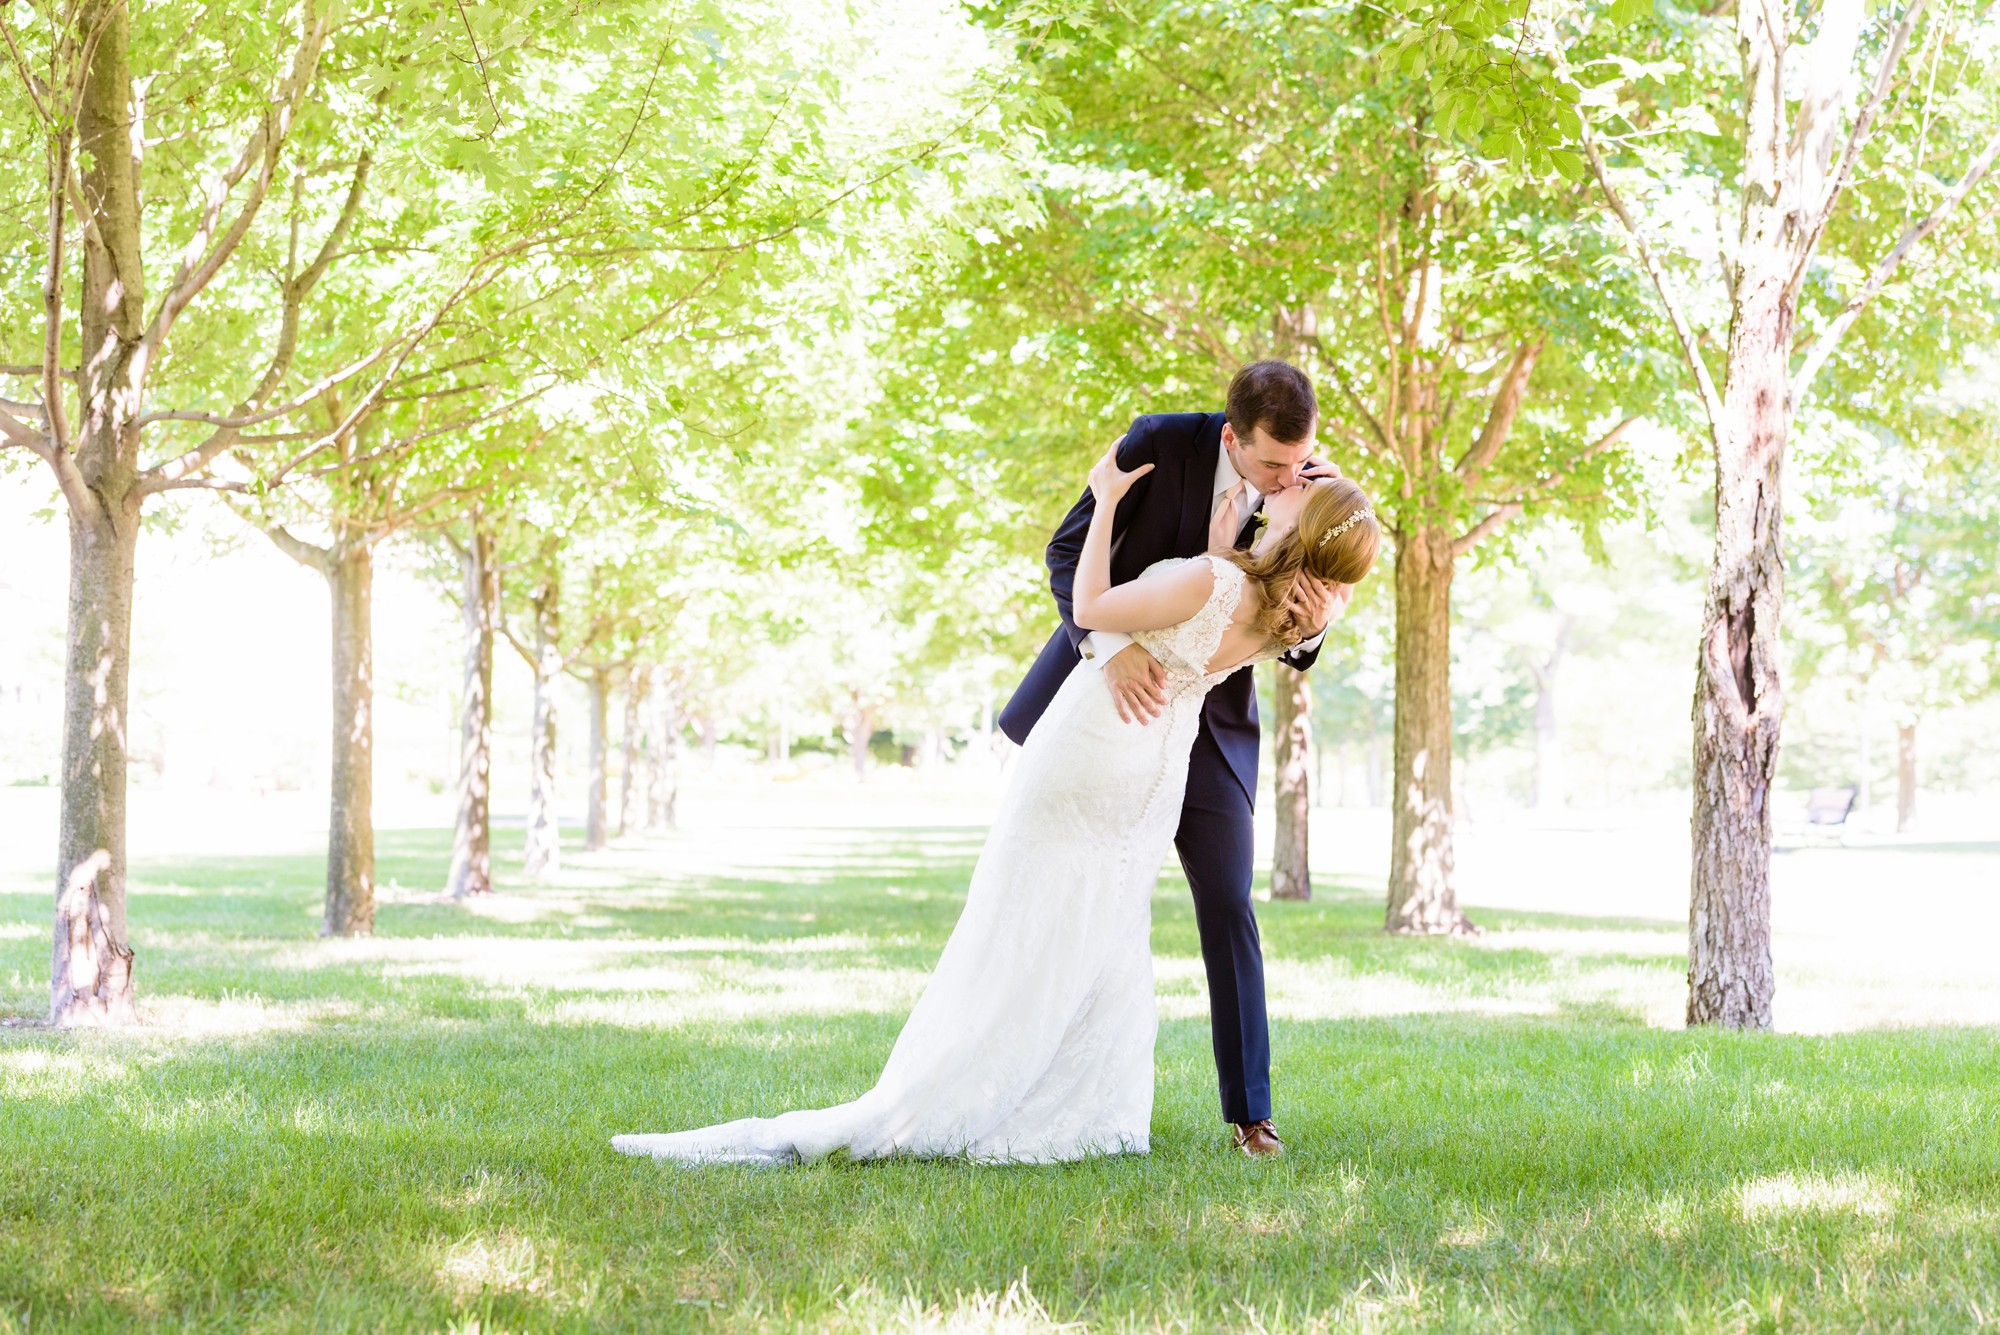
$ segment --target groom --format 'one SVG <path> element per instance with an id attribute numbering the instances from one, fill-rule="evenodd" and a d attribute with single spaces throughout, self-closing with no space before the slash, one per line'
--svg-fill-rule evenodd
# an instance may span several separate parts
<path id="1" fill-rule="evenodd" d="M 1288 363 L 1268 359 L 1242 367 L 1228 386 L 1225 412 L 1149 415 L 1136 418 L 1117 448 L 1120 469 L 1155 465 L 1121 500 L 1113 520 L 1112 584 L 1131 581 L 1156 560 L 1191 557 L 1215 547 L 1247 548 L 1257 531 L 1263 500 L 1313 476 L 1337 476 L 1337 470 L 1311 458 L 1318 409 L 1309 378 Z M 1278 1155 L 1284 1147 L 1270 1121 L 1269 1043 L 1261 947 L 1252 907 L 1253 809 L 1260 741 L 1253 675 L 1238 670 L 1208 694 L 1192 753 L 1176 847 L 1192 890 L 1211 1000 L 1213 1042 L 1224 1118 L 1235 1126 L 1234 1143 L 1252 1157 Z M 1046 548 L 1050 583 L 1062 623 L 999 716 L 1001 729 L 1022 744 L 1071 671 L 1081 662 L 1104 673 L 1122 719 L 1139 727 L 1158 717 L 1165 705 L 1165 669 L 1126 634 L 1078 629 L 1073 620 L 1071 589 L 1094 504 L 1087 489 Z M 1281 660 L 1301 672 L 1315 661 L 1332 608 L 1332 591 L 1302 572 L 1293 599 L 1299 623 L 1319 629 Z"/>

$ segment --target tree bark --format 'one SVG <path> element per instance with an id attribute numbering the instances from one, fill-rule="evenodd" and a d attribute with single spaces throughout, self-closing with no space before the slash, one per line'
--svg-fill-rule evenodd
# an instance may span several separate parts
<path id="1" fill-rule="evenodd" d="M 1441 529 L 1416 529 L 1398 533 L 1395 576 L 1397 608 L 1393 778 L 1390 798 L 1393 815 L 1392 854 L 1385 931 L 1408 934 L 1456 934 L 1475 930 L 1456 902 L 1453 865 L 1451 700 L 1449 682 L 1450 650 L 1450 590 L 1455 570 L 1452 535 Z"/>
<path id="2" fill-rule="evenodd" d="M 1565 804 L 1565 774 L 1556 714 L 1557 685 L 1564 652 L 1560 641 L 1545 662 L 1529 661 L 1529 668 L 1537 690 L 1534 703 L 1535 763 L 1533 806 L 1538 811 L 1559 811 Z"/>
<path id="3" fill-rule="evenodd" d="M 850 692 L 851 709 L 845 724 L 847 728 L 851 762 L 857 782 L 865 782 L 875 712 L 863 703 L 858 692 Z"/>
<path id="4" fill-rule="evenodd" d="M 1311 695 L 1306 675 L 1278 661 L 1273 666 L 1276 836 L 1270 885 L 1272 899 L 1310 900 L 1309 845 L 1310 784 L 1308 766 Z"/>
<path id="5" fill-rule="evenodd" d="M 374 924 L 374 848 L 372 818 L 372 549 L 367 542 L 337 543 L 327 568 L 332 606 L 332 658 L 333 724 L 330 820 L 324 916 L 320 934 L 331 936 L 370 935 Z"/>
<path id="6" fill-rule="evenodd" d="M 1778 657 L 1783 568 L 1780 531 L 1782 459 L 1789 428 L 1790 355 L 1796 306 L 1790 275 L 1796 259 L 1797 185 L 1788 181 L 1782 62 L 1785 34 L 1772 31 L 1769 13 L 1739 13 L 1745 76 L 1746 162 L 1727 372 L 1716 430 L 1715 544 L 1701 630 L 1694 707 L 1692 856 L 1687 1023 L 1768 1030 L 1774 986 L 1769 924 L 1770 795 L 1775 777 L 1783 702 Z"/>
<path id="7" fill-rule="evenodd" d="M 664 678 L 656 685 L 654 694 L 658 702 L 656 718 L 656 739 L 651 749 L 649 772 L 648 827 L 652 829 L 672 829 L 677 827 L 677 806 L 682 719 L 677 688 Z"/>
<path id="8" fill-rule="evenodd" d="M 624 703 L 619 808 L 617 834 L 623 838 L 635 825 L 635 803 L 639 798 L 638 774 L 642 735 L 640 713 L 645 691 L 645 675 L 635 669 L 628 673 Z"/>
<path id="9" fill-rule="evenodd" d="M 133 953 L 126 927 L 126 816 L 129 641 L 138 518 L 137 504 L 121 504 L 92 516 L 70 515 L 71 555 L 58 868 L 52 954 L 50 1024 L 61 1026 L 134 1023 Z"/>
<path id="10" fill-rule="evenodd" d="M 1871 723 L 1870 696 L 1867 683 L 1864 678 L 1859 698 L 1860 714 L 1860 724 L 1858 740 L 1859 754 L 1854 813 L 1858 815 L 1868 810 L 1872 802 L 1872 762 L 1870 728 Z"/>
<path id="11" fill-rule="evenodd" d="M 1917 827 L 1917 722 L 1913 720 L 1898 725 L 1898 784 L 1897 829 L 1899 833 L 1913 832 Z"/>
<path id="12" fill-rule="evenodd" d="M 88 220 L 74 238 L 82 252 L 79 325 L 85 379 L 72 457 L 82 484 L 69 498 L 70 557 L 60 818 L 52 948 L 50 1023 L 57 1026 L 134 1023 L 133 952 L 126 929 L 126 810 L 130 633 L 141 496 L 136 492 L 143 365 L 136 355 L 144 333 L 145 278 L 142 260 L 137 164 L 131 134 L 130 11 L 114 0 L 86 4 L 78 18 L 79 32 L 95 41 L 77 112 L 76 133 Z M 63 412 L 61 379 L 46 374 L 51 426 Z"/>
<path id="13" fill-rule="evenodd" d="M 560 835 L 556 802 L 557 678 L 562 666 L 559 642 L 559 591 L 552 579 L 543 583 L 529 600 L 535 623 L 532 666 L 534 686 L 531 750 L 530 796 L 523 867 L 525 874 L 534 878 L 560 870 Z"/>
<path id="14" fill-rule="evenodd" d="M 590 668 L 587 682 L 589 705 L 589 739 L 587 813 L 585 852 L 600 851 L 607 843 L 607 809 L 608 703 L 610 688 L 610 669 L 601 667 Z"/>
<path id="15" fill-rule="evenodd" d="M 458 810 L 446 890 L 453 899 L 492 893 L 490 805 L 493 637 L 498 618 L 498 576 L 494 561 L 495 538 L 479 529 L 476 519 L 469 541 L 460 553 L 463 576 L 462 617 L 465 639 L 465 660 L 461 715 L 461 765 L 458 786 Z"/>

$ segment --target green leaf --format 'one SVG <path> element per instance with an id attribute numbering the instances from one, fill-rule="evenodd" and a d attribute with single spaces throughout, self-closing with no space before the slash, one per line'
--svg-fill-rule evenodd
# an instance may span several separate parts
<path id="1" fill-rule="evenodd" d="M 1613 0 L 1610 13 L 1612 23 L 1620 28 L 1629 26 L 1652 13 L 1654 8 L 1653 0 Z"/>
<path id="2" fill-rule="evenodd" d="M 1586 174 L 1584 159 L 1574 152 L 1564 149 L 1550 149 L 1548 155 L 1551 162 L 1557 172 L 1572 183 L 1581 182 Z"/>

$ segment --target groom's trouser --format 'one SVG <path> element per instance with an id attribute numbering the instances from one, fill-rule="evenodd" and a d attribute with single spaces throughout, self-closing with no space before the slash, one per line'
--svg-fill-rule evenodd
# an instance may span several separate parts
<path id="1" fill-rule="evenodd" d="M 1251 803 L 1204 724 L 1191 753 L 1187 791 L 1175 844 L 1192 892 L 1210 996 L 1213 1045 L 1224 1120 L 1241 1124 L 1271 1117 L 1269 1041 L 1261 944 L 1251 899 L 1254 845 Z"/>

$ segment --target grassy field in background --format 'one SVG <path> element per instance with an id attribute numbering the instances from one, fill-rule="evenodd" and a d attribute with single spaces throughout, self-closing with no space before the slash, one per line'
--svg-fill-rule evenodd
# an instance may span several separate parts
<path id="1" fill-rule="evenodd" d="M 1316 902 L 1261 907 L 1273 989 L 1277 1115 L 1291 1153 L 1259 1165 L 1229 1153 L 1217 1113 L 1192 915 L 1181 883 L 1165 880 L 1154 909 L 1163 1019 L 1152 1155 L 1051 1168 L 831 1162 L 794 1170 L 686 1170 L 616 1156 L 608 1137 L 852 1099 L 871 1083 L 954 920 L 981 832 L 972 828 L 679 835 L 573 861 L 552 886 L 520 885 L 471 911 L 406 892 L 441 884 L 448 833 L 384 833 L 377 938 L 318 941 L 319 857 L 206 858 L 138 863 L 132 913 L 147 1027 L 131 1034 L 0 1030 L 0 1335 L 77 1329 L 312 1330 L 1034 1330 L 1071 1322 L 1102 1330 L 1961 1331 L 2000 1321 L 2000 1049 L 1989 1028 L 1759 1038 L 1648 1029 L 1637 1017 L 1680 986 L 1679 928 L 1662 923 L 1483 914 L 1493 932 L 1469 944 L 1382 938 L 1377 884 L 1322 885 Z M 0 878 L 0 1012 L 34 1014 L 45 1004 L 47 886 Z"/>

